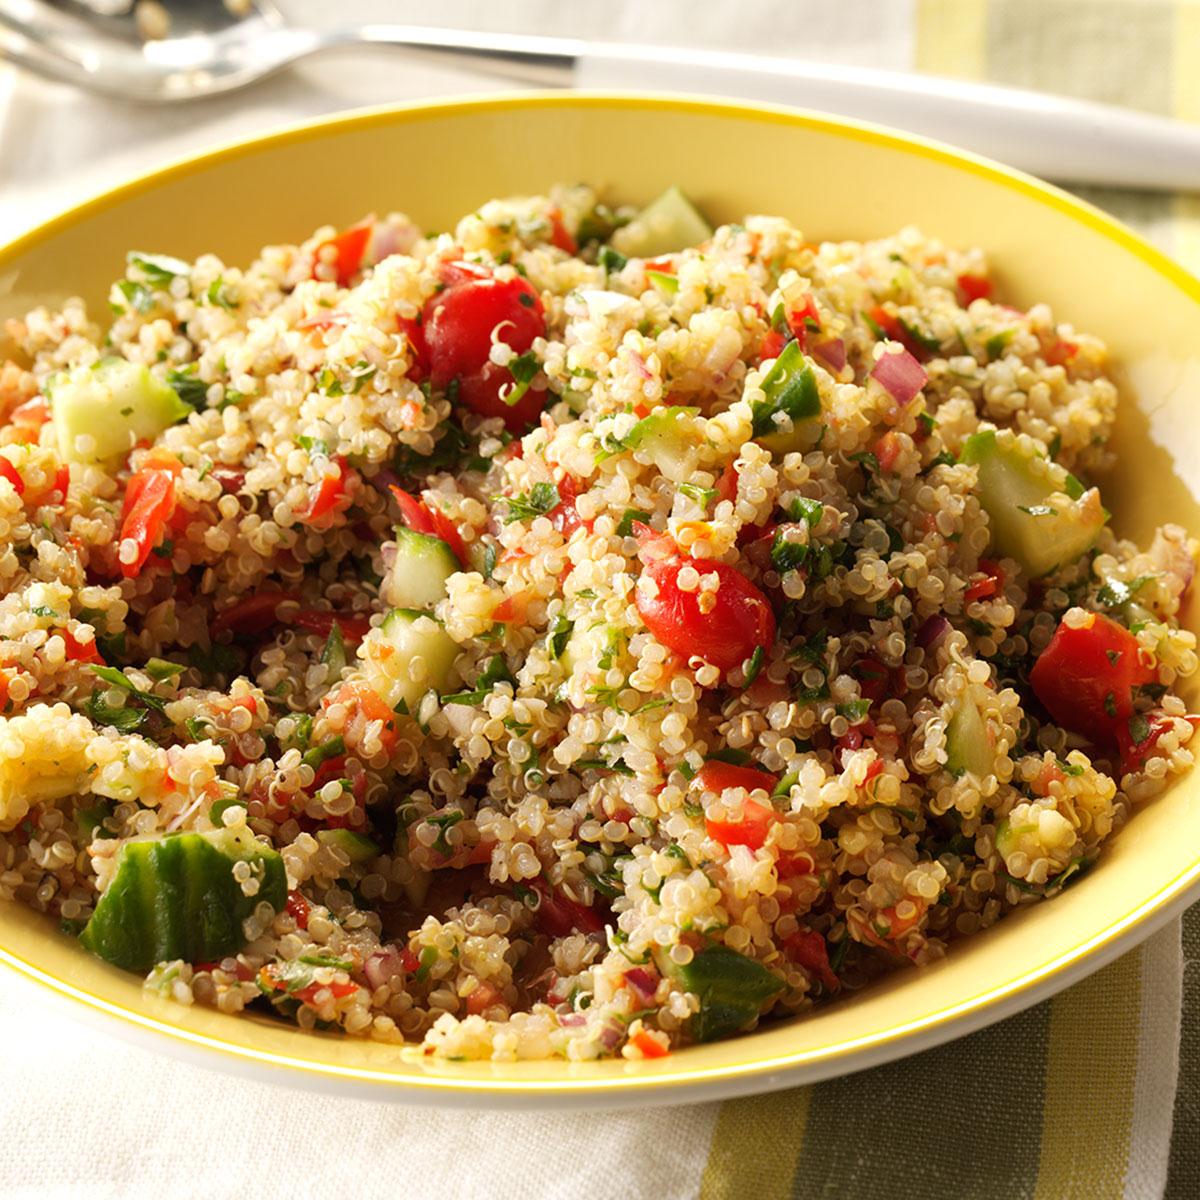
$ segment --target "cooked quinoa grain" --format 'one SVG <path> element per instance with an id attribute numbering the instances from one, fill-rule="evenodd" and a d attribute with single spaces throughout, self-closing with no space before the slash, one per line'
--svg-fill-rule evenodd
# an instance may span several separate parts
<path id="1" fill-rule="evenodd" d="M 0 354 L 0 894 L 54 916 L 92 952 L 147 975 L 147 986 L 184 1004 L 266 1009 L 303 1027 L 416 1045 L 445 1058 L 650 1058 L 812 1008 L 903 963 L 927 963 L 1017 907 L 1051 897 L 1096 862 L 1104 840 L 1191 764 L 1194 719 L 1171 689 L 1198 668 L 1194 637 L 1175 621 L 1198 549 L 1186 532 L 1168 524 L 1143 548 L 1114 535 L 1093 480 L 1109 465 L 1117 395 L 1100 341 L 1060 323 L 1043 304 L 1022 312 L 995 301 L 982 252 L 947 248 L 911 229 L 875 242 L 811 243 L 783 219 L 754 216 L 712 232 L 676 191 L 635 215 L 577 189 L 490 203 L 435 237 L 397 214 L 265 251 L 247 268 L 132 252 L 102 327 L 78 300 L 7 323 Z"/>

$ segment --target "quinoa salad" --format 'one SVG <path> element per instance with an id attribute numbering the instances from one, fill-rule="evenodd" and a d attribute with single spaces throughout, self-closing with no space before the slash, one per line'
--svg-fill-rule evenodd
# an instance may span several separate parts
<path id="1" fill-rule="evenodd" d="M 928 963 L 1016 908 L 1051 898 L 1091 868 L 1122 823 L 1190 766 L 1193 724 L 1173 686 L 1198 668 L 1194 636 L 1175 619 L 1192 578 L 1198 543 L 1171 524 L 1140 546 L 1115 535 L 1095 482 L 1111 464 L 1116 395 L 1101 341 L 1058 321 L 1044 304 L 1020 312 L 996 297 L 982 250 L 949 248 L 911 228 L 873 242 L 813 242 L 785 219 L 755 215 L 717 229 L 674 187 L 642 210 L 619 208 L 584 186 L 488 203 L 438 234 L 396 213 L 264 250 L 250 266 L 132 251 L 101 315 L 77 300 L 6 322 L 0 342 L 0 898 L 45 912 L 88 949 L 171 999 L 389 1042 L 444 1059 L 654 1057 L 808 1011 L 897 968 Z"/>

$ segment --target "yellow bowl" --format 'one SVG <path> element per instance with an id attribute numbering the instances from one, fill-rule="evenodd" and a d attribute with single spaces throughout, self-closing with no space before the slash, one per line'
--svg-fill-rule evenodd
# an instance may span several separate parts
<path id="1" fill-rule="evenodd" d="M 645 200 L 677 181 L 716 222 L 756 212 L 786 215 L 812 237 L 873 237 L 912 223 L 953 244 L 985 246 L 993 260 L 1003 297 L 1020 306 L 1047 300 L 1060 317 L 1106 339 L 1120 367 L 1123 401 L 1115 442 L 1121 462 L 1103 488 L 1118 531 L 1141 539 L 1167 518 L 1200 532 L 1200 426 L 1194 416 L 1200 395 L 1200 284 L 1128 230 L 1091 208 L 1030 178 L 929 143 L 860 125 L 786 111 L 679 99 L 579 95 L 525 96 L 407 106 L 320 121 L 200 155 L 114 190 L 0 249 L 0 319 L 81 294 L 98 314 L 129 247 L 191 256 L 210 250 L 233 262 L 247 261 L 265 243 L 300 240 L 320 223 L 348 224 L 368 210 L 401 209 L 428 227 L 441 228 L 491 196 L 542 191 L 554 182 L 587 180 L 628 201 Z M 864 993 L 796 1022 L 773 1024 L 751 1035 L 645 1062 L 434 1063 L 387 1045 L 300 1032 L 278 1023 L 176 1006 L 144 996 L 139 980 L 90 957 L 45 919 L 17 905 L 0 905 L 0 959 L 59 993 L 120 1019 L 107 1024 L 161 1047 L 276 1078 L 398 1100 L 503 1105 L 605 1105 L 676 1101 L 766 1090 L 861 1068 L 958 1036 L 1042 999 L 1134 945 L 1195 897 L 1200 883 L 1200 778 L 1197 773 L 1137 814 L 1089 875 L 1057 899 L 1014 915 L 927 969 L 901 971 Z"/>

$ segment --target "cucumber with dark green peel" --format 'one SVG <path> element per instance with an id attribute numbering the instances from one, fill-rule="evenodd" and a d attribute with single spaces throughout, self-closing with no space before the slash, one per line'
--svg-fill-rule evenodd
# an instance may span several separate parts
<path id="1" fill-rule="evenodd" d="M 782 980 L 757 962 L 723 945 L 715 944 L 697 950 L 688 964 L 675 964 L 665 952 L 657 955 L 660 969 L 687 991 L 696 995 L 700 1002 L 700 1009 L 691 1019 L 688 1030 L 697 1043 L 718 1040 L 743 1029 L 761 1013 L 764 1005 L 785 989 Z"/>
<path id="2" fill-rule="evenodd" d="M 247 942 L 242 923 L 265 901 L 278 913 L 286 906 L 287 881 L 281 856 L 243 827 L 126 842 L 119 852 L 113 878 L 80 936 L 81 943 L 94 954 L 121 968 L 143 972 L 164 960 L 211 961 L 239 952 Z M 260 886 L 254 896 L 247 895 L 232 873 L 235 863 L 246 861 Z"/>
<path id="3" fill-rule="evenodd" d="M 389 612 L 379 627 L 369 635 L 369 651 L 364 666 L 366 677 L 372 688 L 394 709 L 402 700 L 410 713 L 428 690 L 443 691 L 460 648 L 446 632 L 444 626 L 428 613 L 398 607 Z M 418 655 L 425 664 L 424 678 L 417 682 L 409 675 L 409 663 Z M 376 645 L 389 648 L 385 656 L 370 652 Z"/>
<path id="4" fill-rule="evenodd" d="M 819 423 L 811 420 L 822 413 L 821 401 L 815 374 L 796 341 L 789 341 L 764 377 L 761 385 L 765 399 L 752 406 L 752 434 L 755 440 L 775 454 L 782 455 L 794 450 L 810 448 L 819 436 Z M 785 415 L 792 424 L 786 432 L 774 421 L 777 414 Z"/>
<path id="5" fill-rule="evenodd" d="M 347 829 L 321 829 L 315 834 L 319 844 L 338 849 L 347 855 L 351 864 L 363 863 L 380 854 L 380 847 L 369 837 Z"/>
<path id="6" fill-rule="evenodd" d="M 432 535 L 401 527 L 395 533 L 396 554 L 384 585 L 385 599 L 399 609 L 430 610 L 446 595 L 446 580 L 462 568 L 446 541 Z"/>

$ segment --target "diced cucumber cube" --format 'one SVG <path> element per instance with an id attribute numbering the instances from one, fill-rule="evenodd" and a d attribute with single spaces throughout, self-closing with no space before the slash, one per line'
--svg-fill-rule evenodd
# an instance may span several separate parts
<path id="1" fill-rule="evenodd" d="M 695 246 L 711 237 L 712 228 L 677 186 L 672 186 L 639 212 L 630 223 L 615 232 L 611 240 L 613 248 L 626 257 L 652 258 Z"/>
<path id="2" fill-rule="evenodd" d="M 461 568 L 456 557 L 445 541 L 432 535 L 400 527 L 395 533 L 396 555 L 384 581 L 382 591 L 387 602 L 399 608 L 418 610 L 432 609 L 446 594 L 446 580 Z"/>
<path id="3" fill-rule="evenodd" d="M 421 698 L 431 689 L 441 692 L 445 687 L 459 652 L 458 644 L 447 634 L 442 624 L 429 614 L 409 609 L 396 608 L 389 613 L 377 630 L 372 630 L 366 639 L 364 664 L 368 682 L 393 710 L 402 702 L 411 713 Z M 423 666 L 414 678 L 414 660 L 419 658 Z"/>
<path id="4" fill-rule="evenodd" d="M 667 406 L 654 411 L 635 425 L 623 441 L 630 449 L 643 453 L 667 478 L 676 481 L 688 478 L 695 469 L 695 454 L 701 439 L 695 427 L 694 418 L 699 409 L 680 406 Z"/>
<path id="5" fill-rule="evenodd" d="M 1034 578 L 1075 560 L 1092 546 L 1107 518 L 1096 489 L 1083 492 L 1060 466 L 1023 449 L 1011 431 L 983 430 L 969 437 L 964 445 L 959 461 L 976 466 L 978 474 L 977 496 L 989 519 L 992 549 L 997 555 L 1014 559 Z"/>
<path id="6" fill-rule="evenodd" d="M 146 365 L 130 363 L 121 358 L 107 357 L 92 365 L 56 374 L 47 381 L 46 392 L 51 408 L 60 455 L 66 461 L 107 464 L 122 457 L 140 440 L 151 441 L 170 426 L 187 417 L 192 411 L 169 385 L 155 377 Z"/>
<path id="7" fill-rule="evenodd" d="M 264 902 L 280 913 L 286 904 L 287 880 L 281 856 L 243 827 L 130 841 L 120 848 L 113 877 L 79 939 L 88 950 L 114 965 L 142 972 L 165 960 L 212 961 L 240 951 L 246 943 L 243 923 Z M 232 870 L 237 863 L 246 862 L 258 887 L 249 895 Z"/>
<path id="8" fill-rule="evenodd" d="M 994 741 L 975 701 L 969 697 L 963 697 L 955 705 L 946 729 L 947 768 L 956 775 L 969 772 L 981 779 L 995 771 L 995 750 Z"/>
<path id="9" fill-rule="evenodd" d="M 315 835 L 320 844 L 340 850 L 347 855 L 351 864 L 361 864 L 379 855 L 380 849 L 376 843 L 366 836 L 347 829 L 320 829 Z"/>

